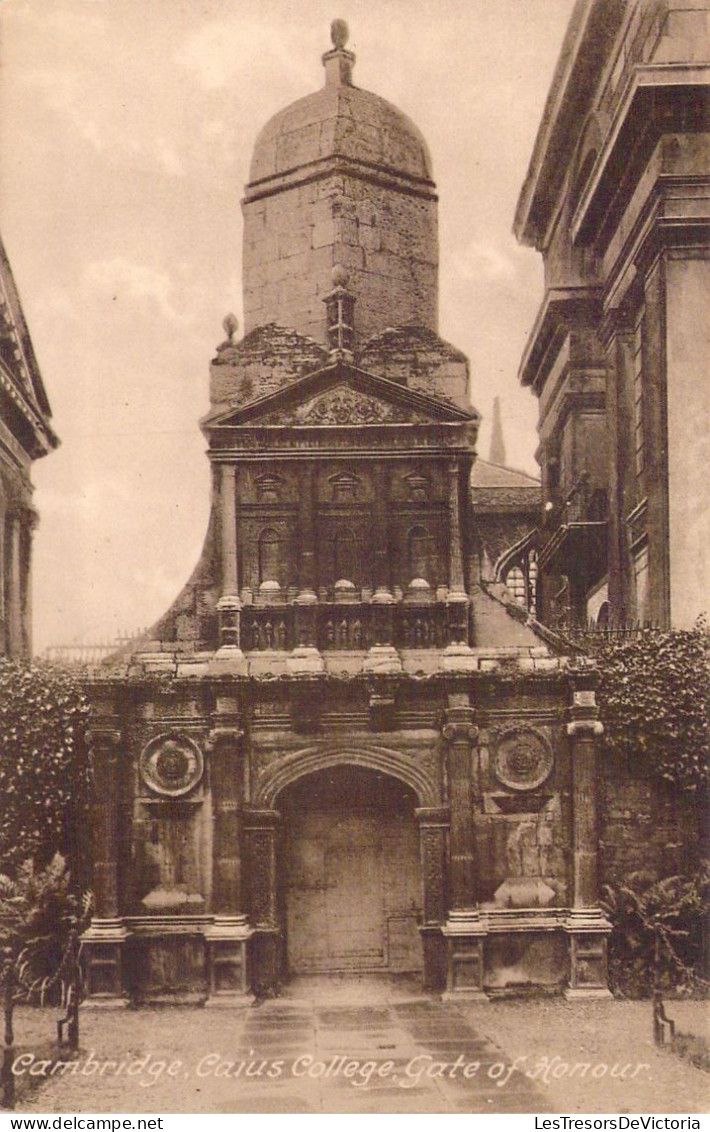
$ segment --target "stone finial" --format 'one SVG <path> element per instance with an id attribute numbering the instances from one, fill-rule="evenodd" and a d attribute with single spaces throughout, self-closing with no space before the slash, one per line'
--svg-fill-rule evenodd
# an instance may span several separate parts
<path id="1" fill-rule="evenodd" d="M 340 264 L 336 264 L 332 269 L 331 277 L 334 288 L 347 288 L 349 280 L 349 275 L 345 267 Z"/>
<path id="2" fill-rule="evenodd" d="M 352 361 L 354 342 L 354 317 L 355 297 L 346 289 L 350 278 L 347 271 L 340 263 L 333 266 L 331 276 L 334 290 L 324 297 L 327 320 L 327 336 L 331 354 Z"/>
<path id="3" fill-rule="evenodd" d="M 345 47 L 349 37 L 348 24 L 343 20 L 337 19 L 331 22 L 330 32 L 333 49 L 325 53 L 322 58 L 326 73 L 326 86 L 347 86 L 352 85 L 352 70 L 356 56 Z"/>
<path id="4" fill-rule="evenodd" d="M 330 34 L 333 47 L 337 50 L 342 50 L 346 46 L 349 36 L 349 29 L 346 21 L 339 19 L 334 19 L 331 24 Z"/>
<path id="5" fill-rule="evenodd" d="M 225 317 L 222 324 L 230 344 L 234 344 L 234 342 L 239 325 L 238 319 L 233 313 L 229 313 Z"/>

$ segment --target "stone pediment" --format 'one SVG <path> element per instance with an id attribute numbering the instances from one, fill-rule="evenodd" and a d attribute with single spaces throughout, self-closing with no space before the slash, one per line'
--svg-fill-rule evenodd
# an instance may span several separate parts
<path id="1" fill-rule="evenodd" d="M 424 424 L 452 424 L 476 421 L 478 416 L 475 411 L 467 412 L 442 399 L 431 397 L 343 362 L 337 362 L 291 384 L 288 388 L 262 398 L 245 406 L 208 417 L 203 423 L 206 430 L 236 427 L 247 425 L 273 427 L 286 426 L 307 428 L 320 426 L 361 427 L 371 425 Z"/>

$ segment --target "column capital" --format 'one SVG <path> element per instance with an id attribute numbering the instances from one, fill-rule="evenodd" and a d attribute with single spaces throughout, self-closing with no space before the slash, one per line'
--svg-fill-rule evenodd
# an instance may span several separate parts
<path id="1" fill-rule="evenodd" d="M 94 725 L 87 728 L 86 737 L 88 746 L 92 749 L 105 748 L 103 749 L 116 750 L 121 740 L 121 731 L 116 727 L 109 725 Z"/>
<path id="2" fill-rule="evenodd" d="M 462 703 L 455 703 L 445 709 L 442 733 L 444 739 L 453 744 L 462 743 L 472 743 L 476 741 L 479 735 L 479 729 L 475 722 L 475 711 L 470 705 Z"/>
<path id="3" fill-rule="evenodd" d="M 572 720 L 567 726 L 567 734 L 572 738 L 582 735 L 586 735 L 590 737 L 599 736 L 604 733 L 604 727 L 601 721 L 598 719 L 586 717 Z"/>
<path id="4" fill-rule="evenodd" d="M 450 807 L 447 805 L 438 806 L 416 807 L 414 811 L 415 819 L 423 826 L 429 826 L 447 828 L 450 824 Z"/>
<path id="5" fill-rule="evenodd" d="M 252 809 L 245 807 L 242 812 L 245 827 L 251 830 L 266 829 L 274 828 L 280 824 L 281 820 L 281 814 L 278 810 L 270 809 Z"/>
<path id="6" fill-rule="evenodd" d="M 479 730 L 477 726 L 461 721 L 452 721 L 444 724 L 442 728 L 442 735 L 448 742 L 457 743 L 469 742 L 472 743 L 478 738 Z"/>
<path id="7" fill-rule="evenodd" d="M 240 744 L 245 734 L 244 730 L 238 725 L 214 725 L 208 735 L 206 745 L 208 749 L 214 752 L 221 744 L 230 744 L 235 745 Z"/>

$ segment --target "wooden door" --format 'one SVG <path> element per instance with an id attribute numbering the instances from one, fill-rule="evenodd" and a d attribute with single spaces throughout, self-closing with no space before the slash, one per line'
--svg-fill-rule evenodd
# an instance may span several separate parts
<path id="1" fill-rule="evenodd" d="M 284 859 L 288 958 L 291 972 L 386 969 L 396 971 L 418 970 L 421 966 L 421 947 L 418 930 L 420 887 L 416 825 L 412 816 L 367 810 L 351 810 L 342 807 L 292 812 L 288 823 Z"/>

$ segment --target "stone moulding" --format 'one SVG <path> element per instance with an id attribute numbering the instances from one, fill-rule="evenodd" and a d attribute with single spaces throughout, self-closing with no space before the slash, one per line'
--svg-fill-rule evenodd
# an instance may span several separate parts
<path id="1" fill-rule="evenodd" d="M 279 793 L 287 786 L 307 774 L 341 765 L 354 765 L 378 771 L 400 780 L 410 787 L 416 794 L 419 806 L 430 807 L 439 805 L 439 793 L 436 783 L 426 770 L 412 758 L 395 749 L 371 745 L 355 746 L 333 742 L 318 746 L 312 746 L 293 753 L 266 768 L 255 782 L 251 807 L 269 809 L 274 805 Z"/>

